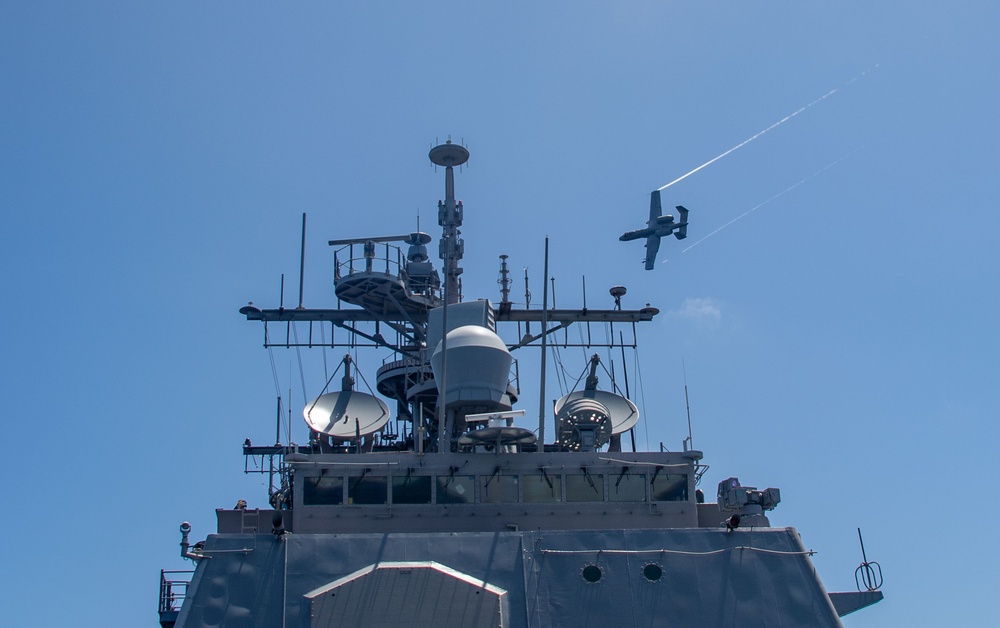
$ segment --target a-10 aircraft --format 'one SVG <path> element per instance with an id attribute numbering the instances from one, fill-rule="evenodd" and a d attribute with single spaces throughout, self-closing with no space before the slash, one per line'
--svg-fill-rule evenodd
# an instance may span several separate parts
<path id="1" fill-rule="evenodd" d="M 646 228 L 627 232 L 620 236 L 620 241 L 628 241 L 646 237 L 646 243 L 645 270 L 653 270 L 661 238 L 672 234 L 678 239 L 683 239 L 687 236 L 686 231 L 688 223 L 688 210 L 682 206 L 675 206 L 680 214 L 680 221 L 675 223 L 673 215 L 662 216 L 660 191 L 656 190 L 651 193 L 650 214 Z"/>

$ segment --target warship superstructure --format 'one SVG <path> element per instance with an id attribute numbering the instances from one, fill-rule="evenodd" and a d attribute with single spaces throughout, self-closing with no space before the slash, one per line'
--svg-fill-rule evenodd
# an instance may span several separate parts
<path id="1" fill-rule="evenodd" d="M 578 386 L 541 412 L 537 428 L 523 427 L 517 360 L 525 347 L 540 347 L 541 372 L 553 332 L 575 325 L 599 324 L 611 330 L 604 342 L 588 336 L 579 346 L 619 350 L 635 349 L 637 327 L 658 315 L 656 308 L 622 309 L 623 287 L 610 288 L 614 306 L 608 309 L 557 309 L 548 305 L 547 291 L 541 308 L 517 307 L 509 298 L 512 279 L 501 254 L 500 301 L 469 300 L 461 293 L 463 204 L 455 198 L 455 170 L 469 159 L 467 148 L 449 141 L 430 150 L 430 160 L 445 171 L 445 199 L 438 204 L 440 272 L 430 260 L 426 232 L 333 241 L 336 308 L 262 308 L 248 303 L 239 313 L 263 325 L 265 346 L 366 349 L 384 356 L 367 392 L 349 351 L 320 395 L 301 410 L 311 438 L 304 444 L 242 445 L 248 466 L 270 474 L 269 509 L 250 509 L 241 499 L 234 508 L 217 510 L 218 530 L 194 543 L 190 524 L 181 524 L 181 555 L 195 563 L 193 571 L 161 571 L 159 622 L 166 627 L 323 627 L 544 628 L 562 626 L 840 626 L 840 617 L 883 598 L 870 578 L 854 592 L 827 593 L 795 528 L 772 528 L 766 514 L 781 502 L 778 488 L 757 489 L 731 477 L 714 487 L 716 502 L 707 502 L 699 485 L 706 467 L 688 439 L 682 451 L 638 452 L 631 435 L 640 411 L 597 353 L 579 367 Z M 308 341 L 286 333 L 295 323 L 309 326 Z M 546 399 L 543 375 L 538 398 Z"/>

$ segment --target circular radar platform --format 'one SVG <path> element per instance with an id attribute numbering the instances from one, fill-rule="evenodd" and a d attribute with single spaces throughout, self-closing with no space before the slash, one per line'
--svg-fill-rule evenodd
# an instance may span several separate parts
<path id="1" fill-rule="evenodd" d="M 454 144 L 449 140 L 445 143 L 431 149 L 429 155 L 430 160 L 438 166 L 449 167 L 459 166 L 467 162 L 470 156 L 469 150 L 460 145 Z"/>

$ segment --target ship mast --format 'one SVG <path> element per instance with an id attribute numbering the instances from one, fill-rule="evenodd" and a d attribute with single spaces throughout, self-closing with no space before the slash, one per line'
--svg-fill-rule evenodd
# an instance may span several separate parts
<path id="1" fill-rule="evenodd" d="M 468 161 L 470 154 L 468 150 L 461 145 L 452 144 L 451 140 L 430 150 L 429 157 L 434 164 L 446 168 L 446 191 L 445 200 L 438 203 L 438 223 L 444 229 L 440 245 L 440 257 L 444 264 L 444 290 L 446 304 L 458 303 L 461 299 L 461 289 L 459 277 L 463 271 L 459 264 L 464 252 L 464 243 L 459 236 L 463 218 L 463 206 L 461 201 L 456 201 L 454 193 L 454 166 L 460 166 Z"/>
<path id="2" fill-rule="evenodd" d="M 445 393 L 447 389 L 447 360 L 448 306 L 459 302 L 461 298 L 459 276 L 463 270 L 458 264 L 464 255 L 464 242 L 459 238 L 463 209 L 461 201 L 456 202 L 454 194 L 454 166 L 466 163 L 471 153 L 462 146 L 452 144 L 450 139 L 445 143 L 430 150 L 429 157 L 433 164 L 446 167 L 446 183 L 445 200 L 438 203 L 438 223 L 443 229 L 439 252 L 444 271 L 444 302 L 442 310 L 442 367 L 440 387 L 442 399 L 437 405 L 437 417 L 439 429 L 438 452 L 450 452 L 452 448 L 452 440 L 455 418 L 453 412 L 449 412 L 444 401 Z"/>

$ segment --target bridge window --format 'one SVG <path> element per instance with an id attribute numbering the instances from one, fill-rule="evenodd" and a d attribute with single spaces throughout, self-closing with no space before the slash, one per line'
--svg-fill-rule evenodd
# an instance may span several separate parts
<path id="1" fill-rule="evenodd" d="M 506 476 L 498 474 L 486 476 L 481 476 L 481 501 L 484 503 L 495 503 L 518 502 L 518 476 Z"/>
<path id="2" fill-rule="evenodd" d="M 585 473 L 583 474 L 566 474 L 566 500 L 569 502 L 583 502 L 604 501 L 604 476 L 601 474 L 595 474 Z"/>
<path id="3" fill-rule="evenodd" d="M 348 504 L 361 505 L 379 505 L 387 503 L 387 477 L 381 476 L 362 475 L 355 477 L 348 477 Z"/>
<path id="4" fill-rule="evenodd" d="M 423 476 L 407 475 L 409 476 L 395 477 L 392 478 L 392 500 L 394 504 L 431 504 L 431 476 Z"/>
<path id="5" fill-rule="evenodd" d="M 339 505 L 343 504 L 344 497 L 343 492 L 343 478 L 337 477 L 305 477 L 303 485 L 303 501 L 304 505 Z"/>
<path id="6" fill-rule="evenodd" d="M 548 474 L 540 474 L 536 475 L 523 475 L 524 502 L 558 502 L 562 501 L 562 485 L 561 476 Z"/>
<path id="7" fill-rule="evenodd" d="M 619 472 L 618 474 L 609 474 L 609 500 L 613 502 L 639 502 L 646 501 L 646 493 L 647 475 L 643 473 L 639 473 Z"/>
<path id="8" fill-rule="evenodd" d="M 450 476 L 439 476 L 436 478 L 437 482 L 437 503 L 442 504 L 454 504 L 475 503 L 475 476 L 469 475 L 452 475 Z"/>
<path id="9" fill-rule="evenodd" d="M 677 474 L 655 473 L 651 481 L 651 495 L 653 501 L 688 501 L 688 476 L 685 474 Z"/>

